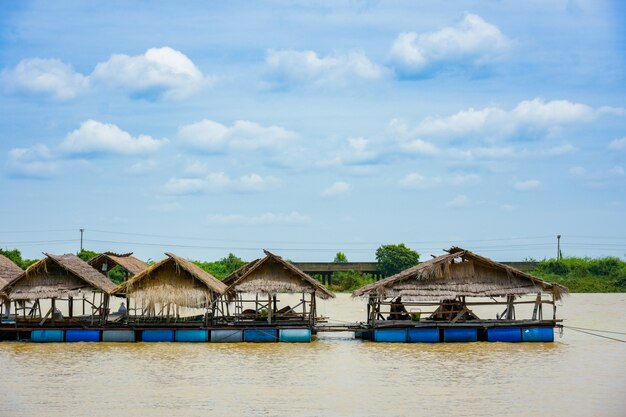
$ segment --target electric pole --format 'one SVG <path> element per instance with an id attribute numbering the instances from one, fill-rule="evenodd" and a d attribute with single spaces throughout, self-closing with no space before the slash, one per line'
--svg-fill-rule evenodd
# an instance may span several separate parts
<path id="1" fill-rule="evenodd" d="M 80 230 L 80 252 L 84 251 L 83 250 L 83 236 L 84 230 L 82 227 Z"/>
<path id="2" fill-rule="evenodd" d="M 562 235 L 557 235 L 557 260 L 561 260 L 560 240 L 561 236 Z"/>

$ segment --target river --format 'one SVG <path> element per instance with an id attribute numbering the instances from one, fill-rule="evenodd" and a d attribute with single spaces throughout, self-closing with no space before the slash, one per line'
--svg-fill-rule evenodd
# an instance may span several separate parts
<path id="1" fill-rule="evenodd" d="M 565 329 L 563 337 L 556 336 L 554 344 L 519 343 L 423 344 L 380 344 L 355 340 L 345 333 L 320 335 L 312 344 L 143 344 L 42 344 L 7 342 L 0 343 L 0 417 L 37 416 L 252 416 L 626 416 L 626 344 Z M 573 294 L 565 299 L 557 312 L 568 326 L 602 329 L 626 333 L 626 294 Z M 340 293 L 337 299 L 320 303 L 320 312 L 347 321 L 364 320 L 364 302 Z M 625 335 L 608 335 L 625 340 Z"/>

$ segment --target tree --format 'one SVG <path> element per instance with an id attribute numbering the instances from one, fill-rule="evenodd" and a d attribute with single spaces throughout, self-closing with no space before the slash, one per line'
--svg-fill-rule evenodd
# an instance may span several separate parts
<path id="1" fill-rule="evenodd" d="M 77 256 L 86 262 L 96 256 L 100 255 L 100 253 L 93 251 L 85 249 L 82 250 L 78 252 L 77 251 Z"/>
<path id="2" fill-rule="evenodd" d="M 24 270 L 37 261 L 37 260 L 26 259 L 22 259 L 21 252 L 17 249 L 10 250 L 6 249 L 0 249 L 0 253 L 9 259 L 18 266 Z"/>
<path id="3" fill-rule="evenodd" d="M 333 262 L 336 263 L 347 263 L 348 261 L 347 257 L 346 256 L 343 252 L 337 252 Z"/>
<path id="4" fill-rule="evenodd" d="M 226 257 L 214 262 L 208 262 L 194 261 L 193 263 L 220 280 L 223 279 L 233 272 L 240 268 L 247 263 L 232 253 L 228 253 L 230 254 Z"/>
<path id="5" fill-rule="evenodd" d="M 407 247 L 402 243 L 398 245 L 381 245 L 376 251 L 376 257 L 378 265 L 378 270 L 385 276 L 390 276 L 416 265 L 419 263 L 419 253 Z"/>
<path id="6" fill-rule="evenodd" d="M 246 264 L 246 262 L 232 253 L 229 253 L 227 257 L 221 259 L 219 262 L 222 263 L 228 272 L 229 273 L 231 273 L 237 270 Z"/>

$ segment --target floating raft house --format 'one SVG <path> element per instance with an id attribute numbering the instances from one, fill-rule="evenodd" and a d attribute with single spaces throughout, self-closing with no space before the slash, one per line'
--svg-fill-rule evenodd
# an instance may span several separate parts
<path id="1" fill-rule="evenodd" d="M 223 282 L 229 286 L 223 300 L 224 306 L 221 321 L 225 323 L 232 323 L 247 326 L 242 335 L 243 341 L 266 342 L 284 341 L 289 342 L 309 342 L 319 319 L 317 315 L 316 298 L 328 299 L 336 296 L 317 281 L 293 265 L 265 249 L 265 257 L 250 262 L 229 276 Z M 302 294 L 297 305 L 282 305 L 277 294 Z"/>
<path id="2" fill-rule="evenodd" d="M 88 326 L 96 326 L 106 324 L 110 294 L 115 287 L 114 283 L 94 269 L 88 264 L 74 254 L 57 255 L 45 254 L 44 258 L 38 261 L 14 278 L 3 289 L 13 304 L 14 312 L 12 320 L 4 321 L 0 339 L 13 338 L 19 339 L 26 338 L 35 341 L 56 341 L 65 334 L 64 330 L 52 329 L 63 327 L 80 340 L 93 338 L 93 332 L 83 329 Z M 8 324 L 10 329 L 3 327 Z M 60 307 L 66 312 L 62 313 Z"/>
<path id="3" fill-rule="evenodd" d="M 166 258 L 148 267 L 114 290 L 113 294 L 126 296 L 128 303 L 128 321 L 137 324 L 171 323 L 182 322 L 199 325 L 208 325 L 214 322 L 216 312 L 215 308 L 217 300 L 226 292 L 226 285 L 207 272 L 191 262 L 172 253 L 166 253 Z"/>
<path id="4" fill-rule="evenodd" d="M 356 333 L 358 337 L 380 342 L 448 342 L 499 341 L 507 342 L 538 341 L 548 342 L 553 341 L 553 329 L 560 326 L 556 316 L 556 303 L 568 290 L 561 285 L 549 283 L 531 275 L 461 248 L 453 247 L 446 254 L 434 258 L 387 278 L 354 291 L 353 297 L 367 298 L 367 329 Z M 480 318 L 471 310 L 490 306 L 503 311 L 487 319 Z M 516 317 L 516 308 L 523 304 L 532 304 L 532 316 L 521 320 Z M 552 317 L 547 319 L 543 317 L 543 305 L 552 306 Z"/>

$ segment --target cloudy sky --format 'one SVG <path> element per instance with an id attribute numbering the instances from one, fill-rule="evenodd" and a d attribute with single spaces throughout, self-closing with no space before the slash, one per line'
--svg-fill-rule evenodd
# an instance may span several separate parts
<path id="1" fill-rule="evenodd" d="M 556 253 L 556 235 L 561 233 L 565 255 L 624 256 L 626 248 L 626 10 L 622 2 L 588 1 L 352 1 L 319 2 L 277 1 L 255 2 L 70 2 L 29 1 L 0 3 L 0 190 L 0 247 L 19 247 L 26 256 L 77 251 L 80 227 L 85 229 L 85 247 L 96 250 L 133 251 L 143 258 L 159 259 L 166 249 L 194 259 L 216 259 L 230 252 L 251 260 L 265 247 L 294 260 L 331 261 L 336 250 L 344 250 L 350 260 L 372 260 L 379 244 L 404 242 L 427 258 L 456 243 L 500 260 L 551 257 Z"/>

